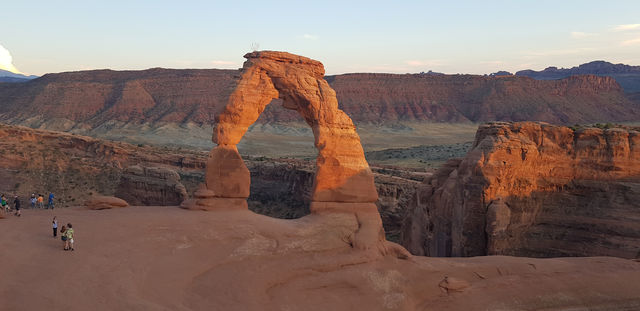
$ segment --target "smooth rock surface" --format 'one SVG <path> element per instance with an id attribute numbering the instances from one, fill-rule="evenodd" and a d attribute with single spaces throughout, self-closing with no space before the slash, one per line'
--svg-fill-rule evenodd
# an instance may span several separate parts
<path id="1" fill-rule="evenodd" d="M 101 210 L 106 209 L 119 208 L 128 207 L 129 205 L 127 202 L 119 198 L 108 196 L 103 196 L 95 195 L 86 200 L 84 204 L 86 208 L 94 210 Z"/>

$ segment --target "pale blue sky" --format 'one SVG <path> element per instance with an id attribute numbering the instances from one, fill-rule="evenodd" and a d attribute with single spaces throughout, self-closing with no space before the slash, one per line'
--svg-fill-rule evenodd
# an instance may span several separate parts
<path id="1" fill-rule="evenodd" d="M 640 1 L 345 1 L 89 1 L 52 0 L 42 1 L 18 1 L 0 0 L 0 45 L 11 53 L 15 67 L 22 72 L 30 74 L 104 68 L 119 69 L 144 69 L 154 67 L 179 68 L 239 68 L 244 60 L 241 56 L 250 50 L 253 42 L 259 44 L 259 49 L 282 50 L 314 58 L 324 63 L 328 74 L 355 72 L 382 72 L 403 73 L 433 70 L 448 73 L 490 73 L 499 70 L 515 71 L 529 68 L 539 70 L 548 66 L 569 67 L 593 60 L 602 60 L 640 65 Z"/>

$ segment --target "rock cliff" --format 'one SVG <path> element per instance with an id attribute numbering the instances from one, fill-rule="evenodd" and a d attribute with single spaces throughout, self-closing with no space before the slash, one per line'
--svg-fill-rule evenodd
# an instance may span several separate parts
<path id="1" fill-rule="evenodd" d="M 23 198 L 34 192 L 47 193 L 51 190 L 56 196 L 56 207 L 76 206 L 98 193 L 122 198 L 133 205 L 149 202 L 153 205 L 164 205 L 183 196 L 179 184 L 183 184 L 189 194 L 193 194 L 204 179 L 204 169 L 207 159 L 207 153 L 194 150 L 133 145 L 60 132 L 30 129 L 25 127 L 0 125 L 0 193 L 7 195 L 19 194 Z M 299 218 L 310 213 L 309 208 L 314 179 L 315 164 L 309 161 L 286 159 L 269 159 L 262 157 L 249 157 L 244 160 L 251 174 L 251 190 L 248 200 L 249 208 L 258 213 L 278 218 Z M 380 198 L 376 203 L 388 238 L 393 241 L 398 242 L 400 221 L 412 196 L 420 174 L 413 178 L 410 171 L 398 178 L 398 172 L 378 169 L 373 178 Z M 177 178 L 172 171 L 179 175 L 179 182 L 173 183 Z M 147 168 L 145 173 L 140 171 L 143 167 Z"/>
<path id="2" fill-rule="evenodd" d="M 180 181 L 180 177 L 178 173 L 172 169 L 160 167 L 150 167 L 135 165 L 127 168 L 122 174 L 115 195 L 132 205 L 163 206 L 167 205 L 174 206 L 178 205 L 187 198 L 187 190 Z"/>
<path id="3" fill-rule="evenodd" d="M 640 110 L 630 102 L 619 85 L 611 78 L 585 75 L 544 81 L 521 76 L 432 75 L 424 74 L 344 74 L 325 78 L 336 92 L 340 106 L 356 123 L 369 122 L 378 124 L 411 121 L 451 122 L 516 121 L 530 120 L 569 124 L 588 122 L 635 121 L 640 119 Z M 10 123 L 54 130 L 80 130 L 141 125 L 159 127 L 165 124 L 211 124 L 220 110 L 224 107 L 240 76 L 240 72 L 235 70 L 176 70 L 155 68 L 141 71 L 124 71 L 98 70 L 49 74 L 25 83 L 0 83 L 1 121 Z M 260 116 L 258 123 L 302 121 L 300 116 L 292 111 L 271 105 Z"/>
<path id="4" fill-rule="evenodd" d="M 636 259 L 640 254 L 640 209 L 640 132 L 630 128 L 585 128 L 577 129 L 532 122 L 511 123 L 497 122 L 480 126 L 472 149 L 464 159 L 453 160 L 422 184 L 409 208 L 403 227 L 402 243 L 413 253 L 434 256 L 471 256 L 501 254 L 538 257 L 567 256 L 615 256 Z"/>

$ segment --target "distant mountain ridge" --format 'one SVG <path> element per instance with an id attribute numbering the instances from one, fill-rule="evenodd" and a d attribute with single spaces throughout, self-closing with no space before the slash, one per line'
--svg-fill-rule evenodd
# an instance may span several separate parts
<path id="1" fill-rule="evenodd" d="M 0 82 L 10 82 L 8 83 L 24 82 L 37 78 L 39 76 L 31 75 L 28 76 L 26 75 L 14 73 L 10 71 L 0 69 Z"/>
<path id="2" fill-rule="evenodd" d="M 640 121 L 640 105 L 633 102 L 613 78 L 590 75 L 574 76 L 558 80 L 537 80 L 521 76 L 442 75 L 419 74 L 344 74 L 325 78 L 336 91 L 340 107 L 357 123 L 394 124 L 405 122 L 468 122 L 533 120 L 561 124 L 600 122 Z M 224 106 L 240 75 L 238 70 L 200 69 L 169 69 L 155 68 L 141 71 L 96 70 L 48 74 L 24 83 L 0 83 L 0 121 L 8 123 L 55 130 L 69 130 L 73 128 L 95 128 L 106 124 L 117 127 L 130 125 L 153 126 L 165 124 L 213 124 L 216 113 Z M 301 122 L 301 117 L 295 112 L 276 105 L 268 105 L 258 120 L 258 124 Z"/>
<path id="3" fill-rule="evenodd" d="M 609 76 L 615 79 L 623 88 L 628 93 L 640 92 L 640 66 L 634 66 L 622 64 L 615 64 L 601 60 L 597 60 L 574 67 L 570 68 L 566 68 L 548 67 L 541 71 L 527 70 L 522 70 L 515 73 L 518 76 L 525 76 L 539 80 L 552 80 L 565 78 L 574 75 L 580 75 L 589 74 L 601 76 Z"/>

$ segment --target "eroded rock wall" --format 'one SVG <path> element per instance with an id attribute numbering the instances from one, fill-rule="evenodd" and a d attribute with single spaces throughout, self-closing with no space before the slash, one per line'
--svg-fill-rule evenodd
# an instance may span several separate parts
<path id="1" fill-rule="evenodd" d="M 180 181 L 180 175 L 174 170 L 162 167 L 150 167 L 138 165 L 134 165 L 127 168 L 121 176 L 120 182 L 115 192 L 115 196 L 124 200 L 133 205 L 160 206 L 173 206 L 178 205 L 187 198 L 187 191 L 184 185 Z"/>
<path id="2" fill-rule="evenodd" d="M 640 133 L 630 128 L 599 129 L 595 128 L 572 129 L 543 123 L 525 122 L 516 123 L 497 122 L 480 125 L 472 149 L 464 159 L 452 160 L 419 187 L 404 222 L 402 242 L 412 253 L 431 256 L 472 256 L 490 254 L 543 257 L 560 256 L 590 256 L 605 255 L 629 258 L 637 257 L 640 250 Z"/>

